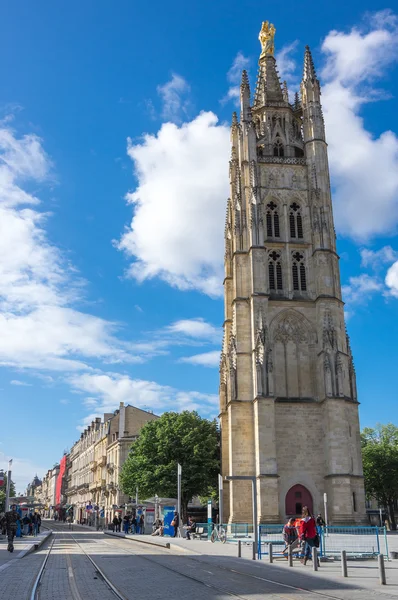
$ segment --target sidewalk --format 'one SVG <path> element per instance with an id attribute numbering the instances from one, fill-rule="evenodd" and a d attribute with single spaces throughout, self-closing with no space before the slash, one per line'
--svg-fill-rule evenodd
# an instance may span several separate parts
<path id="1" fill-rule="evenodd" d="M 7 547 L 7 536 L 0 536 L 0 573 L 7 566 L 11 560 L 22 558 L 34 550 L 36 546 L 41 546 L 52 533 L 49 531 L 44 531 L 35 537 L 31 536 L 25 536 L 22 538 L 14 538 L 14 552 L 12 553 L 8 552 Z"/>
<path id="2" fill-rule="evenodd" d="M 398 560 L 385 561 L 387 585 L 380 585 L 377 560 L 348 560 L 348 578 L 342 578 L 340 561 L 322 562 L 317 572 L 313 571 L 312 561 L 308 563 L 305 567 L 296 559 L 292 568 L 288 566 L 287 560 L 280 558 L 274 558 L 274 563 L 270 565 L 266 556 L 260 561 L 252 559 L 252 542 L 242 543 L 242 558 L 238 558 L 238 543 L 212 543 L 206 540 L 188 540 L 181 538 L 162 537 L 146 535 L 128 535 L 125 540 L 155 544 L 166 549 L 166 544 L 170 543 L 170 549 L 193 556 L 199 560 L 213 564 L 215 560 L 221 564 L 232 561 L 237 570 L 240 564 L 242 568 L 253 570 L 261 577 L 265 571 L 269 577 L 275 567 L 275 574 L 280 573 L 280 569 L 287 570 L 297 576 L 297 582 L 301 579 L 302 574 L 311 578 L 325 580 L 339 584 L 346 584 L 356 589 L 364 589 L 364 597 L 378 597 L 383 598 L 386 594 L 398 597 Z M 125 538 L 125 534 L 113 534 L 121 538 Z M 365 596 L 367 589 L 369 594 Z"/>

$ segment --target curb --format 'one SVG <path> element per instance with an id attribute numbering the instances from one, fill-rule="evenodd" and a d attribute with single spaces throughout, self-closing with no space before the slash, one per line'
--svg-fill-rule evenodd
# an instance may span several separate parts
<path id="1" fill-rule="evenodd" d="M 157 543 L 153 541 L 138 539 L 134 536 L 123 534 L 125 533 L 120 533 L 104 531 L 104 535 L 108 535 L 114 537 L 116 537 L 122 539 L 126 539 L 135 542 L 160 547 L 166 549 L 170 549 L 171 546 L 169 542 L 167 542 L 164 544 Z M 174 548 L 174 543 L 173 546 Z"/>
<path id="2" fill-rule="evenodd" d="M 29 545 L 16 556 L 16 558 L 23 558 L 27 555 L 34 551 L 38 550 L 44 543 L 53 533 L 53 532 L 54 531 L 50 530 L 37 542 Z"/>

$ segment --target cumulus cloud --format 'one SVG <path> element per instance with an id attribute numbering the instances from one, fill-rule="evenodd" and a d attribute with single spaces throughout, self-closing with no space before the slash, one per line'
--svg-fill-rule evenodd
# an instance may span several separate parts
<path id="1" fill-rule="evenodd" d="M 174 322 L 165 328 L 165 332 L 172 334 L 182 335 L 182 336 L 198 340 L 203 340 L 211 342 L 219 342 L 222 334 L 220 329 L 207 322 L 202 318 L 196 318 L 192 319 L 183 319 Z"/>
<path id="2" fill-rule="evenodd" d="M 365 248 L 361 249 L 360 253 L 361 257 L 361 266 L 366 267 L 364 268 L 370 267 L 376 270 L 382 267 L 386 264 L 390 264 L 398 259 L 398 252 L 394 250 L 391 246 L 387 245 L 375 251 Z"/>
<path id="3" fill-rule="evenodd" d="M 370 30 L 354 27 L 347 33 L 332 30 L 325 38 L 321 49 L 327 59 L 322 72 L 323 81 L 323 102 L 327 131 L 332 181 L 335 188 L 334 201 L 336 226 L 338 231 L 357 240 L 363 240 L 377 235 L 394 233 L 398 222 L 398 139 L 395 133 L 387 130 L 375 137 L 368 129 L 359 113 L 365 102 L 380 100 L 380 92 L 374 85 L 385 72 L 387 67 L 398 58 L 398 28 L 396 16 L 389 11 L 375 14 L 370 21 Z"/>
<path id="4" fill-rule="evenodd" d="M 236 106 L 239 106 L 240 90 L 240 84 L 241 80 L 242 72 L 245 68 L 247 70 L 250 63 L 250 59 L 244 56 L 242 52 L 238 52 L 233 61 L 232 65 L 227 74 L 227 79 L 230 85 L 230 86 L 226 94 L 221 101 L 223 104 L 230 100 L 233 100 Z"/>
<path id="5" fill-rule="evenodd" d="M 388 289 L 388 295 L 398 298 L 398 260 L 388 269 L 385 279 L 385 283 Z"/>
<path id="6" fill-rule="evenodd" d="M 92 394 L 91 400 L 95 401 L 86 404 L 96 410 L 84 419 L 84 424 L 88 424 L 97 416 L 103 412 L 111 412 L 118 408 L 120 403 L 130 404 L 145 410 L 151 410 L 157 414 L 170 410 L 198 410 L 204 416 L 215 417 L 218 406 L 218 396 L 214 394 L 205 394 L 194 391 L 182 391 L 169 386 L 161 385 L 153 381 L 137 379 L 132 379 L 126 375 L 115 373 L 100 373 L 92 374 L 87 373 L 73 376 L 69 380 L 70 384 L 77 390 Z"/>
<path id="7" fill-rule="evenodd" d="M 19 380 L 12 380 L 11 379 L 10 384 L 15 386 L 30 387 L 32 386 L 32 384 Z"/>
<path id="8" fill-rule="evenodd" d="M 162 100 L 162 117 L 166 120 L 179 123 L 187 116 L 191 105 L 189 98 L 190 87 L 186 80 L 180 75 L 173 73 L 171 79 L 163 85 L 157 86 L 157 91 Z"/>
<path id="9" fill-rule="evenodd" d="M 228 191 L 229 127 L 218 123 L 217 116 L 210 112 L 203 112 L 195 119 L 180 126 L 170 123 L 163 124 L 156 135 L 145 135 L 139 144 L 128 141 L 128 154 L 133 161 L 135 174 L 138 180 L 137 188 L 126 196 L 127 201 L 135 207 L 131 224 L 118 243 L 118 247 L 134 260 L 127 274 L 139 281 L 157 277 L 182 290 L 196 289 L 214 297 L 221 295 L 223 274 L 222 264 L 224 216 Z"/>
<path id="10" fill-rule="evenodd" d="M 35 474 L 44 474 L 48 469 L 49 465 L 45 466 L 39 464 L 28 458 L 9 456 L 5 452 L 0 452 L 0 466 L 5 472 L 8 468 L 8 462 L 12 457 L 12 480 L 15 484 L 17 494 L 24 493 L 29 482 L 31 482 Z"/>
<path id="11" fill-rule="evenodd" d="M 363 273 L 358 276 L 352 277 L 349 278 L 349 283 L 342 286 L 343 299 L 349 304 L 360 303 L 366 303 L 373 294 L 383 290 L 383 283 L 377 278 L 373 277 L 368 274 Z"/>
<path id="12" fill-rule="evenodd" d="M 86 368 L 85 359 L 100 358 L 107 362 L 141 360 L 131 354 L 131 349 L 115 337 L 116 325 L 76 309 L 74 304 L 81 299 L 83 286 L 75 271 L 56 246 L 49 241 L 46 230 L 47 215 L 39 210 L 39 198 L 26 190 L 28 185 L 46 184 L 51 176 L 52 163 L 43 149 L 41 139 L 34 135 L 19 137 L 3 121 L 0 125 L 0 365 L 39 369 L 70 370 Z"/>
<path id="13" fill-rule="evenodd" d="M 187 357 L 182 357 L 179 362 L 187 363 L 198 366 L 211 367 L 218 367 L 220 363 L 220 350 L 212 351 L 191 356 Z"/>

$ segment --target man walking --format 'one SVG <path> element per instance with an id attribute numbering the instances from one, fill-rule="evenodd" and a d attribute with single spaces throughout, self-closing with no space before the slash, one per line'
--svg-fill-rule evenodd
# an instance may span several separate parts
<path id="1" fill-rule="evenodd" d="M 8 549 L 9 553 L 14 551 L 14 546 L 13 541 L 16 534 L 17 528 L 17 522 L 19 518 L 19 515 L 17 511 L 17 507 L 14 503 L 11 507 L 11 510 L 5 513 L 5 519 L 6 529 L 8 544 Z"/>

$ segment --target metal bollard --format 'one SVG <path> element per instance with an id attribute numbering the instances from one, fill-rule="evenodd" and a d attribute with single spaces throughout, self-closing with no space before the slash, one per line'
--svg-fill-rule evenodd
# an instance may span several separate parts
<path id="1" fill-rule="evenodd" d="M 379 554 L 378 557 L 379 578 L 379 580 L 381 585 L 386 585 L 386 577 L 384 560 L 384 556 L 381 554 Z"/>
<path id="2" fill-rule="evenodd" d="M 256 544 L 254 540 L 252 543 L 252 559 L 255 560 L 256 560 Z"/>
<path id="3" fill-rule="evenodd" d="M 241 555 L 241 540 L 238 540 L 238 556 L 240 559 Z"/>
<path id="4" fill-rule="evenodd" d="M 314 571 L 318 571 L 318 551 L 316 547 L 313 547 L 312 550 L 312 555 L 313 569 Z"/>
<path id="5" fill-rule="evenodd" d="M 347 551 L 343 550 L 341 552 L 341 563 L 342 575 L 343 577 L 347 577 L 347 559 L 346 552 Z"/>
<path id="6" fill-rule="evenodd" d="M 268 546 L 268 551 L 269 563 L 273 563 L 273 548 L 272 543 L 269 543 Z"/>
<path id="7" fill-rule="evenodd" d="M 289 545 L 288 548 L 288 563 L 289 567 L 293 567 L 293 555 L 291 545 Z"/>

